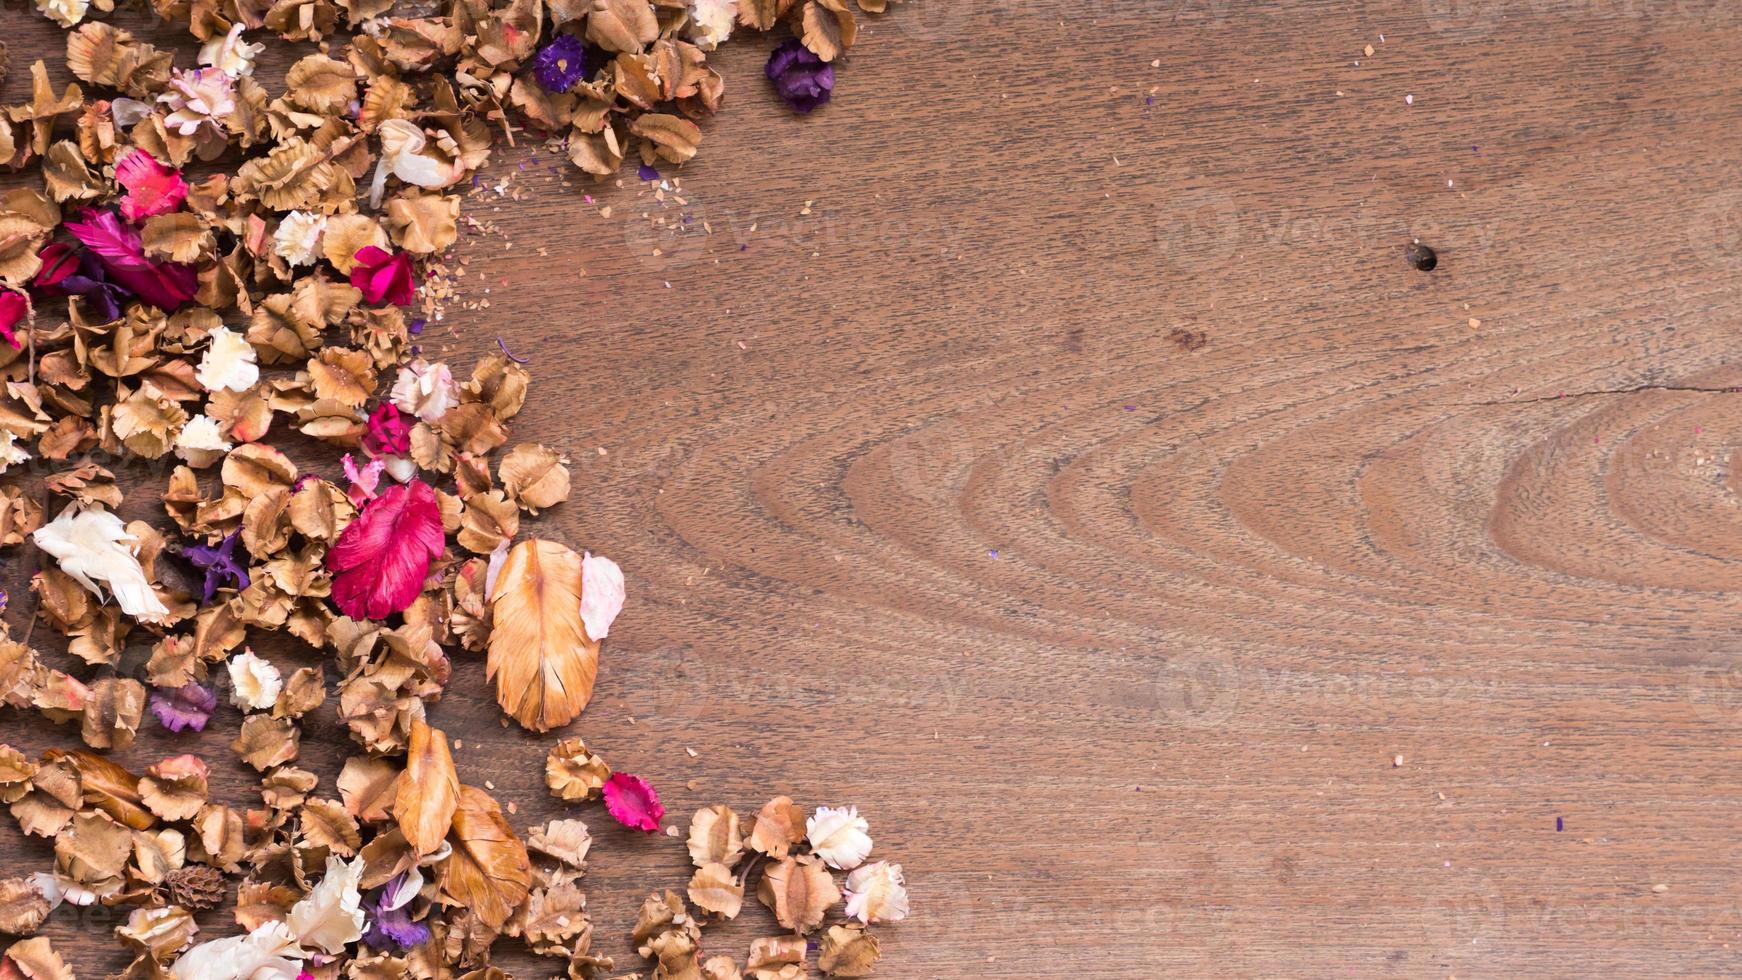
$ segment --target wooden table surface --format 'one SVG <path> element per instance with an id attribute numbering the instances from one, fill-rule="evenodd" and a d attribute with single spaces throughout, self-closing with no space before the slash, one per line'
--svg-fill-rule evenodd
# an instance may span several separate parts
<path id="1" fill-rule="evenodd" d="M 729 97 L 673 202 L 640 181 L 563 186 L 547 150 L 522 145 L 491 167 L 524 195 L 465 204 L 500 231 L 467 237 L 467 299 L 491 304 L 432 328 L 431 344 L 464 365 L 501 340 L 531 360 L 536 382 L 514 437 L 559 446 L 575 460 L 575 498 L 524 529 L 615 557 L 628 572 L 630 603 L 606 645 L 597 699 L 570 731 L 660 787 L 674 816 L 720 801 L 751 812 L 773 794 L 863 809 L 881 854 L 906 866 L 916 915 L 885 932 L 884 977 L 1708 977 L 1742 974 L 1742 681 L 1736 643 L 1742 573 L 1742 396 L 1742 157 L 1742 11 L 1726 0 L 914 0 L 866 30 L 826 110 L 800 120 L 777 106 L 758 75 L 767 41 L 736 42 L 719 56 Z M 562 813 L 540 780 L 547 738 L 502 727 L 479 660 L 463 656 L 434 720 L 458 738 L 461 778 L 493 785 L 522 829 Z M 682 843 L 621 832 L 595 807 L 591 911 L 622 972 L 638 967 L 626 934 L 642 896 L 686 880 Z M 100 912 L 60 912 L 46 930 L 93 976 L 123 962 Z M 8 7 L 6 102 L 23 98 L 33 51 L 59 54 L 58 30 Z M 254 780 L 228 760 L 236 713 L 228 707 L 198 744 L 225 774 L 219 794 L 248 805 Z M 305 738 L 305 761 L 329 779 L 349 746 L 329 707 Z M 759 907 L 705 945 L 738 955 L 774 923 Z M 6 824 L 4 870 L 42 868 L 49 851 Z M 0 737 L 33 750 L 74 737 L 8 717 Z M 136 767 L 189 745 L 154 731 L 118 758 Z M 1439 250 L 1435 272 L 1404 262 L 1413 237 Z M 503 962 L 522 976 L 550 972 L 509 945 Z"/>

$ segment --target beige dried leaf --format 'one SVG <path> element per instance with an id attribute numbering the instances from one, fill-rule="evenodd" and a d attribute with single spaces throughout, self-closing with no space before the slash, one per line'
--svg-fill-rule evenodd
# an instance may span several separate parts
<path id="1" fill-rule="evenodd" d="M 75 980 L 75 975 L 51 944 L 47 937 L 35 937 L 16 942 L 6 949 L 0 967 L 8 967 L 29 980 Z M 0 976 L 8 971 L 0 968 Z"/>
<path id="2" fill-rule="evenodd" d="M 757 30 L 769 30 L 776 26 L 783 17 L 796 6 L 799 0 L 739 0 L 738 11 L 739 20 L 745 25 Z"/>
<path id="3" fill-rule="evenodd" d="M 877 938 L 859 927 L 847 926 L 833 926 L 828 929 L 822 939 L 818 964 L 827 976 L 853 978 L 873 976 L 873 968 L 881 957 L 880 945 Z"/>
<path id="4" fill-rule="evenodd" d="M 758 938 L 752 942 L 746 966 L 752 971 L 756 971 L 803 963 L 807 952 L 806 942 L 802 937 L 788 936 Z"/>
<path id="5" fill-rule="evenodd" d="M 186 820 L 197 814 L 207 801 L 209 771 L 203 760 L 191 754 L 184 754 L 163 760 L 148 767 L 138 785 L 142 802 L 150 811 L 166 821 Z"/>
<path id="6" fill-rule="evenodd" d="M 265 712 L 246 716 L 232 747 L 245 762 L 260 772 L 293 760 L 298 756 L 300 730 L 290 719 L 275 718 Z"/>
<path id="7" fill-rule="evenodd" d="M 373 823 L 388 819 L 397 798 L 397 781 L 401 772 L 391 762 L 374 756 L 351 756 L 345 762 L 336 783 L 347 812 L 365 821 Z"/>
<path id="8" fill-rule="evenodd" d="M 567 724 L 580 714 L 590 699 L 598 668 L 599 644 L 587 636 L 581 620 L 582 557 L 559 543 L 534 539 L 512 546 L 497 577 L 492 605 L 494 627 L 487 659 L 487 677 L 495 681 L 499 704 L 525 728 L 542 732 Z"/>
<path id="9" fill-rule="evenodd" d="M 535 515 L 544 509 L 566 501 L 571 493 L 571 477 L 564 457 L 554 449 L 538 444 L 520 444 L 511 449 L 502 460 L 499 469 L 504 492 L 522 508 Z"/>
<path id="10" fill-rule="evenodd" d="M 742 908 L 744 896 L 744 884 L 733 875 L 730 867 L 721 863 L 710 863 L 702 866 L 692 875 L 687 892 L 690 902 L 710 913 L 726 919 L 734 919 Z"/>
<path id="11" fill-rule="evenodd" d="M 461 546 L 479 555 L 488 555 L 511 541 L 519 531 L 519 513 L 514 504 L 500 489 L 487 492 L 475 493 L 465 497 L 460 529 L 455 539 Z"/>
<path id="12" fill-rule="evenodd" d="M 141 230 L 141 239 L 145 253 L 150 256 L 179 263 L 191 263 L 211 257 L 216 247 L 213 233 L 204 225 L 199 216 L 188 212 L 174 212 L 147 218 Z"/>
<path id="13" fill-rule="evenodd" d="M 28 935 L 34 933 L 48 916 L 51 910 L 50 904 L 28 877 L 0 878 L 0 933 L 15 935 Z"/>
<path id="14" fill-rule="evenodd" d="M 139 908 L 131 912 L 126 923 L 116 929 L 117 936 L 137 953 L 146 955 L 159 962 L 166 961 L 191 944 L 193 937 L 199 930 L 192 915 L 187 909 L 171 905 L 152 908 Z"/>
<path id="15" fill-rule="evenodd" d="M 598 796 L 611 774 L 611 769 L 601 757 L 589 751 L 581 738 L 563 738 L 548 751 L 546 766 L 546 782 L 553 795 L 560 799 L 575 802 L 587 800 Z"/>
<path id="16" fill-rule="evenodd" d="M 701 129 L 694 123 L 680 116 L 663 113 L 644 113 L 630 122 L 630 132 L 647 140 L 659 157 L 673 163 L 681 164 L 694 157 L 702 137 Z"/>
<path id="17" fill-rule="evenodd" d="M 712 863 L 735 866 L 745 850 L 738 815 L 726 805 L 716 805 L 696 811 L 692 819 L 688 836 L 688 850 L 694 865 L 699 868 Z"/>
<path id="18" fill-rule="evenodd" d="M 701 964 L 700 973 L 701 980 L 743 980 L 743 976 L 736 963 L 731 957 L 722 955 L 711 957 Z"/>
<path id="19" fill-rule="evenodd" d="M 803 809 L 795 805 L 789 797 L 779 796 L 767 803 L 756 816 L 749 841 L 750 848 L 776 859 L 784 858 L 789 854 L 792 845 L 804 839 L 806 834 L 806 821 Z"/>
<path id="20" fill-rule="evenodd" d="M 440 898 L 445 905 L 463 907 L 491 929 L 500 929 L 527 896 L 533 879 L 528 854 L 497 804 L 485 791 L 471 786 L 462 786 L 450 833 L 451 854 L 436 866 Z"/>
<path id="21" fill-rule="evenodd" d="M 577 819 L 552 820 L 532 830 L 526 840 L 529 850 L 548 856 L 578 871 L 585 871 L 586 857 L 591 847 L 591 838 L 586 823 Z"/>
<path id="22" fill-rule="evenodd" d="M 592 0 L 592 7 L 586 21 L 586 38 L 600 47 L 613 52 L 637 52 L 653 42 L 659 35 L 659 24 L 652 5 L 646 0 Z"/>
<path id="23" fill-rule="evenodd" d="M 806 0 L 802 20 L 802 43 L 825 62 L 832 61 L 852 47 L 856 39 L 857 26 L 855 18 L 843 0 Z"/>
<path id="24" fill-rule="evenodd" d="M 419 719 L 412 722 L 405 775 L 400 779 L 392 813 L 406 839 L 420 856 L 434 853 L 441 845 L 451 826 L 459 800 L 460 784 L 445 734 Z"/>
<path id="25" fill-rule="evenodd" d="M 766 870 L 758 889 L 758 898 L 772 910 L 782 926 L 800 933 L 808 933 L 821 924 L 830 908 L 842 899 L 842 894 L 826 868 L 816 859 L 808 857 L 798 858 L 789 857 Z"/>
<path id="26" fill-rule="evenodd" d="M 361 845 L 360 829 L 356 819 L 348 813 L 340 802 L 328 799 L 312 799 L 303 803 L 297 811 L 304 840 L 307 844 L 326 848 L 333 856 L 350 857 L 356 853 Z"/>

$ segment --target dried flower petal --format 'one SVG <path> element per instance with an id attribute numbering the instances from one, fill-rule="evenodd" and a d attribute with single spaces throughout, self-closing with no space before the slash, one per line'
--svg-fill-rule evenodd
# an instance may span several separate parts
<path id="1" fill-rule="evenodd" d="M 868 822 L 859 815 L 856 807 L 838 808 L 820 807 L 807 821 L 807 835 L 813 851 L 832 867 L 843 870 L 850 870 L 859 866 L 871 852 L 873 843 L 868 833 Z"/>
<path id="2" fill-rule="evenodd" d="M 846 881 L 847 915 L 866 923 L 899 921 L 907 917 L 909 910 L 909 901 L 901 866 L 883 860 L 860 868 L 850 874 Z"/>
<path id="3" fill-rule="evenodd" d="M 154 689 L 149 696 L 149 708 L 163 726 L 172 732 L 193 731 L 203 731 L 217 702 L 215 693 L 195 682 L 190 682 L 178 688 L 168 689 Z"/>
<path id="4" fill-rule="evenodd" d="M 665 811 L 653 786 L 639 776 L 619 772 L 614 774 L 603 784 L 603 795 L 609 814 L 621 824 L 627 827 L 649 833 L 657 832 Z"/>

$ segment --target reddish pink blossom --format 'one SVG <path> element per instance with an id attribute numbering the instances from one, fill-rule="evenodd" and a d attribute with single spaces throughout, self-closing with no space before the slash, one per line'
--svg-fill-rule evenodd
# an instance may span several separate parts
<path id="1" fill-rule="evenodd" d="M 24 296 L 13 291 L 0 291 L 0 339 L 14 349 L 21 349 L 23 345 L 18 336 L 18 326 L 28 318 L 28 305 Z"/>
<path id="2" fill-rule="evenodd" d="M 434 491 L 425 483 L 415 481 L 389 488 L 367 504 L 330 550 L 325 565 L 334 573 L 331 592 L 333 601 L 345 615 L 355 619 L 383 619 L 410 606 L 419 596 L 433 560 L 443 553 L 445 542 L 440 511 Z"/>
<path id="3" fill-rule="evenodd" d="M 56 242 L 47 245 L 37 254 L 42 267 L 32 281 L 32 285 L 53 295 L 61 294 L 56 288 L 66 279 L 78 271 L 79 264 L 78 255 L 72 247 L 64 243 Z"/>
<path id="4" fill-rule="evenodd" d="M 413 303 L 417 284 L 410 254 L 406 252 L 390 253 L 372 244 L 359 250 L 354 255 L 355 262 L 350 275 L 350 283 L 362 292 L 366 301 L 376 304 L 384 303 L 397 306 L 408 306 Z"/>
<path id="5" fill-rule="evenodd" d="M 397 456 L 407 454 L 410 449 L 410 429 L 393 402 L 384 401 L 372 412 L 367 421 L 367 429 L 363 439 L 363 447 L 374 456 Z"/>
<path id="6" fill-rule="evenodd" d="M 64 228 L 95 254 L 111 281 L 123 287 L 145 302 L 170 313 L 194 298 L 198 285 L 196 269 L 189 265 L 153 261 L 144 255 L 139 232 L 121 221 L 116 212 L 87 210 L 80 221 L 67 221 Z"/>
<path id="7" fill-rule="evenodd" d="M 650 833 L 658 831 L 659 823 L 665 812 L 657 793 L 649 783 L 640 777 L 619 771 L 608 778 L 603 787 L 603 797 L 610 815 L 624 826 Z"/>
<path id="8" fill-rule="evenodd" d="M 179 172 L 161 163 L 148 152 L 134 148 L 116 162 L 115 178 L 128 192 L 120 203 L 121 212 L 130 221 L 137 223 L 148 217 L 168 213 L 178 209 L 187 196 L 189 188 Z"/>

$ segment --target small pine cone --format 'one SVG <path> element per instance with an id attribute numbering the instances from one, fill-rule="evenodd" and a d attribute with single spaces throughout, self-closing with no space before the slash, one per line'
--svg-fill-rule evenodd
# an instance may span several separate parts
<path id="1" fill-rule="evenodd" d="M 226 892 L 224 877 L 218 869 L 205 865 L 187 865 L 167 875 L 166 884 L 168 895 L 172 902 L 194 911 L 200 911 L 215 908 L 223 902 Z"/>

